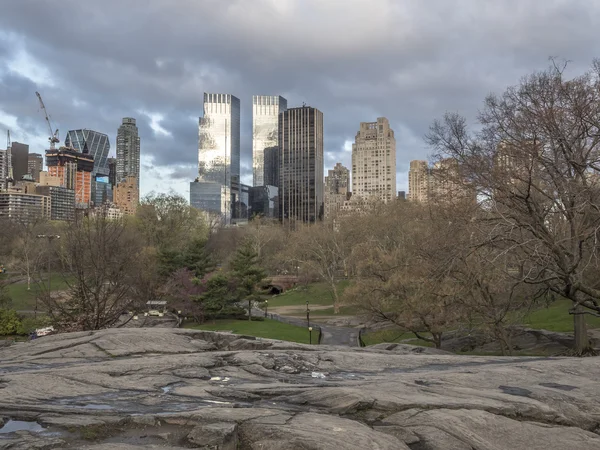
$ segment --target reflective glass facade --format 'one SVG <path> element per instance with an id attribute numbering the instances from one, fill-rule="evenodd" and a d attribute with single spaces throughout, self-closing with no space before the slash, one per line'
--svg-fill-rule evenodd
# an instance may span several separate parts
<path id="1" fill-rule="evenodd" d="M 266 165 L 265 158 L 265 149 L 272 148 L 278 146 L 278 117 L 280 112 L 287 110 L 287 100 L 280 96 L 253 96 L 253 146 L 252 150 L 253 160 L 253 186 L 261 186 L 269 184 L 264 178 L 272 180 L 274 176 L 271 172 L 274 167 Z"/>
<path id="2" fill-rule="evenodd" d="M 209 182 L 195 181 L 190 183 L 190 206 L 206 212 L 220 215 L 226 224 L 230 223 L 231 215 L 230 211 L 231 195 L 231 189 L 219 183 Z"/>
<path id="3" fill-rule="evenodd" d="M 324 167 L 323 129 L 323 114 L 315 108 L 305 106 L 297 108 L 292 108 L 280 114 L 279 119 L 280 176 L 279 195 L 279 212 L 280 220 L 284 222 L 291 222 L 296 221 L 308 223 L 323 219 L 323 193 L 324 189 L 323 180 Z"/>
<path id="4" fill-rule="evenodd" d="M 74 148 L 81 153 L 89 153 L 94 159 L 94 168 L 92 172 L 92 176 L 109 176 L 109 171 L 107 159 L 110 149 L 110 144 L 107 134 L 97 132 L 92 130 L 81 129 L 79 130 L 72 130 L 68 132 L 65 141 L 65 146 Z"/>
<path id="5" fill-rule="evenodd" d="M 95 206 L 99 206 L 106 203 L 113 203 L 113 192 L 112 187 L 106 178 L 103 180 L 92 180 L 92 201 Z"/>
<path id="6" fill-rule="evenodd" d="M 199 181 L 219 183 L 230 188 L 232 180 L 239 182 L 240 172 L 240 102 L 238 98 L 229 94 L 214 94 L 204 93 L 204 103 L 203 116 L 199 120 Z"/>
<path id="7" fill-rule="evenodd" d="M 116 152 L 116 170 L 115 179 L 117 183 L 122 181 L 129 176 L 135 176 L 139 187 L 140 163 L 140 139 L 138 135 L 138 129 L 136 125 L 136 119 L 132 118 L 122 118 L 122 124 L 117 131 Z"/>

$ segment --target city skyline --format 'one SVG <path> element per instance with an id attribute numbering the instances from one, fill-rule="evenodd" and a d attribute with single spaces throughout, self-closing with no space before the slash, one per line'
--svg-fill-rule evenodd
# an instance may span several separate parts
<path id="1" fill-rule="evenodd" d="M 429 151 L 422 139 L 432 121 L 450 109 L 474 119 L 486 93 L 500 93 L 530 71 L 547 68 L 549 55 L 570 60 L 566 75 L 582 73 L 598 53 L 590 45 L 600 14 L 600 6 L 581 1 L 555 1 L 546 3 L 542 11 L 532 3 L 507 0 L 500 5 L 465 0 L 460 9 L 439 1 L 398 6 L 397 2 L 382 0 L 375 10 L 364 0 L 325 3 L 309 0 L 236 2 L 209 7 L 205 2 L 186 3 L 175 8 L 161 0 L 153 0 L 143 19 L 131 5 L 108 0 L 99 7 L 87 7 L 79 1 L 53 5 L 40 2 L 32 11 L 24 2 L 7 2 L 0 19 L 0 135 L 10 128 L 13 140 L 29 144 L 31 153 L 44 153 L 49 133 L 34 92 L 42 94 L 54 127 L 59 129 L 62 142 L 68 129 L 90 128 L 108 134 L 114 156 L 116 133 L 122 117 L 136 117 L 142 144 L 140 193 L 166 192 L 173 188 L 187 199 L 190 180 L 197 174 L 197 121 L 202 112 L 202 92 L 228 92 L 241 99 L 241 180 L 252 185 L 252 95 L 282 95 L 292 105 L 312 104 L 324 113 L 325 170 L 339 162 L 350 168 L 351 146 L 359 123 L 387 116 L 397 141 L 397 190 L 407 191 L 409 161 L 427 159 Z M 125 38 L 117 30 L 114 16 L 125 22 L 142 19 L 137 31 Z M 71 26 L 49 34 L 44 31 L 48 21 L 59 23 L 68 11 Z M 170 32 L 158 39 L 155 30 L 166 28 Z M 88 21 L 90 8 L 98 20 Z M 364 16 L 365 9 L 371 11 L 367 21 Z M 265 17 L 269 17 L 270 27 L 265 27 Z"/>

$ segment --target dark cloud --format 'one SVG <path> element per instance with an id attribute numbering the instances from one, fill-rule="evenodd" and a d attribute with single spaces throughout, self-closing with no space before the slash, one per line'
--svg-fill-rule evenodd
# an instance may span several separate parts
<path id="1" fill-rule="evenodd" d="M 305 102 L 324 112 L 325 128 L 326 170 L 338 162 L 351 163 L 346 143 L 353 140 L 360 122 L 374 120 L 379 116 L 387 116 L 396 133 L 399 189 L 404 189 L 409 160 L 428 156 L 422 138 L 432 120 L 450 109 L 474 118 L 484 96 L 516 83 L 526 73 L 546 67 L 548 55 L 571 59 L 569 73 L 581 73 L 593 60 L 600 17 L 600 6 L 586 0 L 506 0 L 502 2 L 482 2 L 478 0 L 437 1 L 355 0 L 168 0 L 83 2 L 78 0 L 46 1 L 24 0 L 4 2 L 0 16 L 0 127 L 7 128 L 16 116 L 19 138 L 43 147 L 47 132 L 34 92 L 39 89 L 62 136 L 70 128 L 91 128 L 109 134 L 114 153 L 114 138 L 122 116 L 137 117 L 140 131 L 147 178 L 143 186 L 162 191 L 194 177 L 197 158 L 197 118 L 202 112 L 202 92 L 230 92 L 242 100 L 242 174 L 247 181 L 251 174 L 251 95 L 256 94 L 282 94 L 292 107 Z M 158 123 L 168 134 L 152 129 L 152 118 L 162 118 Z"/>

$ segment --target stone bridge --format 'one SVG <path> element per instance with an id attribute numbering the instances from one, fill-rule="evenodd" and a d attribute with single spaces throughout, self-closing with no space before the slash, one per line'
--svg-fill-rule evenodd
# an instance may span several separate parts
<path id="1" fill-rule="evenodd" d="M 268 277 L 264 280 L 263 284 L 270 292 L 274 294 L 278 294 L 283 292 L 295 286 L 298 282 L 298 276 L 282 275 L 277 276 Z"/>

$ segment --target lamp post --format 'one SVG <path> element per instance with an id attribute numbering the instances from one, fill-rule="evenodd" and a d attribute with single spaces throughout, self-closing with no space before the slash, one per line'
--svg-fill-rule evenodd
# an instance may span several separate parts
<path id="1" fill-rule="evenodd" d="M 268 300 L 265 300 L 265 318 L 267 317 L 268 313 Z"/>
<path id="2" fill-rule="evenodd" d="M 50 263 L 50 250 L 48 253 L 47 265 L 48 287 L 48 292 L 49 300 L 51 297 L 51 286 Z M 55 239 L 60 239 L 60 235 L 47 235 L 41 234 L 43 235 L 37 235 L 37 238 L 44 239 L 48 239 L 49 244 Z M 34 314 L 34 319 L 38 318 L 37 317 L 38 301 L 38 297 L 36 294 Z"/>
<path id="3" fill-rule="evenodd" d="M 309 306 L 309 302 L 307 299 L 306 304 L 306 308 L 307 322 L 307 326 L 310 327 L 310 323 L 309 314 L 310 313 Z"/>
<path id="4" fill-rule="evenodd" d="M 312 327 L 308 327 L 309 333 L 309 344 L 313 345 L 312 344 L 312 332 L 313 328 Z"/>

